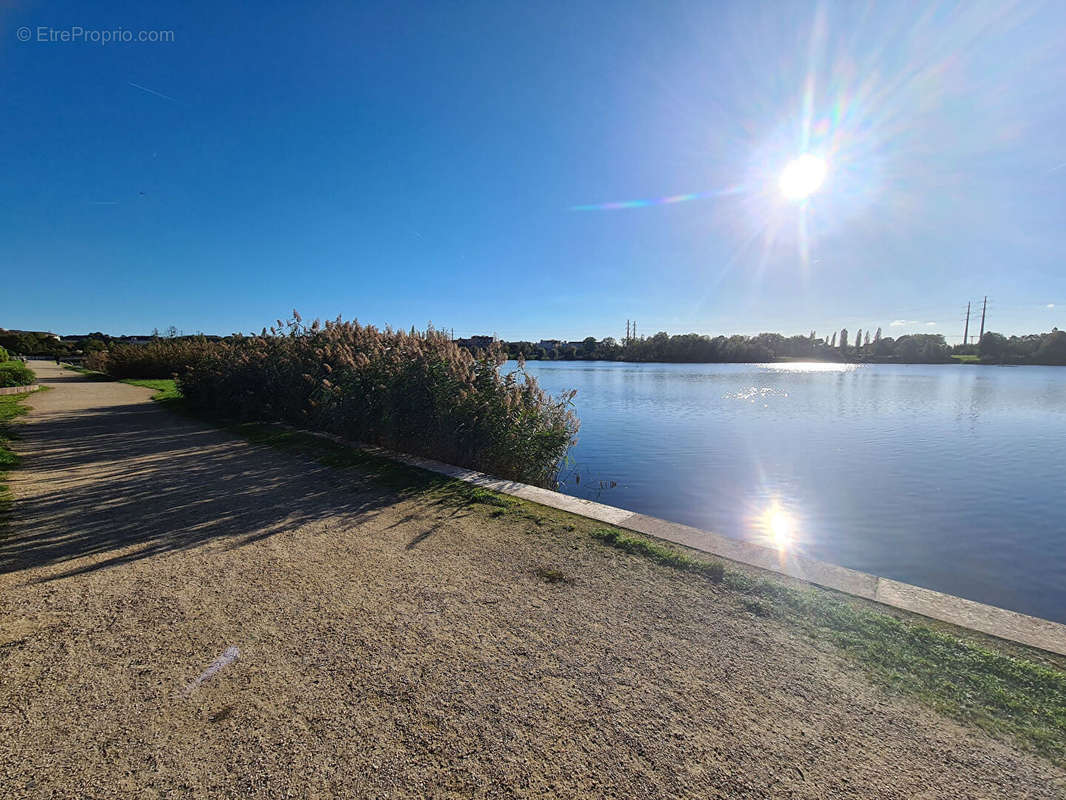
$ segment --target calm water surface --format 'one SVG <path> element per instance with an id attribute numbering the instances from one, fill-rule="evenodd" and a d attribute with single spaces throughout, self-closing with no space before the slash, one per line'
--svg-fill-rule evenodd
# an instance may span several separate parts
<path id="1" fill-rule="evenodd" d="M 572 464 L 563 471 L 564 492 L 737 537 L 766 542 L 773 531 L 766 512 L 775 507 L 793 547 L 819 559 L 1066 623 L 1066 368 L 905 365 L 862 366 L 817 364 L 733 365 L 626 364 L 603 362 L 529 362 L 527 369 L 553 395 L 573 387 L 581 429 Z"/>

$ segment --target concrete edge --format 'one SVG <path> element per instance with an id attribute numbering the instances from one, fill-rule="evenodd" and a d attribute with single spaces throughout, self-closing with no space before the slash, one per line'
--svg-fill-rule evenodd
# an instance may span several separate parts
<path id="1" fill-rule="evenodd" d="M 34 384 L 27 386 L 5 387 L 0 387 L 0 396 L 28 393 L 36 391 L 41 388 L 39 384 Z"/>
<path id="2" fill-rule="evenodd" d="M 335 435 L 299 429 L 311 436 L 358 448 L 364 451 L 495 491 L 698 550 L 739 563 L 764 569 L 820 586 L 1000 638 L 1066 656 L 1066 625 L 820 561 L 797 553 L 791 553 L 684 525 L 522 483 L 501 479 L 479 472 L 433 460 L 350 441 Z"/>

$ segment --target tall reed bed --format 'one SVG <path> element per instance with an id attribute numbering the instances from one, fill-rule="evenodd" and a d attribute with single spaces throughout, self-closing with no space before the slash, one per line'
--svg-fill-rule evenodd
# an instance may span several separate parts
<path id="1" fill-rule="evenodd" d="M 110 349 L 90 352 L 86 357 L 85 364 L 87 368 L 106 373 L 118 379 L 136 378 L 140 379 L 181 377 L 190 368 L 204 358 L 218 344 L 203 337 L 159 338 L 144 344 L 113 344 Z"/>
<path id="2" fill-rule="evenodd" d="M 507 355 L 499 345 L 472 355 L 436 330 L 406 333 L 339 320 L 305 327 L 295 311 L 293 319 L 252 337 L 235 336 L 213 345 L 178 378 L 185 401 L 193 410 L 230 419 L 278 421 L 335 434 L 541 486 L 555 486 L 559 464 L 576 438 L 579 423 L 572 411 L 573 391 L 552 399 L 522 370 L 501 376 L 499 368 Z"/>

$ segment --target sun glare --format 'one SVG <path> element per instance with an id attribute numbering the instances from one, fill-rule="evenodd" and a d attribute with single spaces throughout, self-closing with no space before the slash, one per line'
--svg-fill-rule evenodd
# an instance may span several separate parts
<path id="1" fill-rule="evenodd" d="M 763 514 L 762 527 L 773 546 L 782 551 L 790 548 L 795 538 L 796 526 L 795 520 L 789 512 L 780 507 L 775 501 L 768 510 Z"/>
<path id="2" fill-rule="evenodd" d="M 810 153 L 804 153 L 787 164 L 780 175 L 779 184 L 782 195 L 787 199 L 795 201 L 805 199 L 819 189 L 825 179 L 827 168 L 825 160 Z"/>

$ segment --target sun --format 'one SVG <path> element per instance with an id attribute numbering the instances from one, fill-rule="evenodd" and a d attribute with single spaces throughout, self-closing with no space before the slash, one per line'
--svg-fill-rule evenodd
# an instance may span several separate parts
<path id="1" fill-rule="evenodd" d="M 810 153 L 804 153 L 788 163 L 781 173 L 779 181 L 780 191 L 786 199 L 794 201 L 804 200 L 820 188 L 826 176 L 827 168 L 825 160 Z"/>

